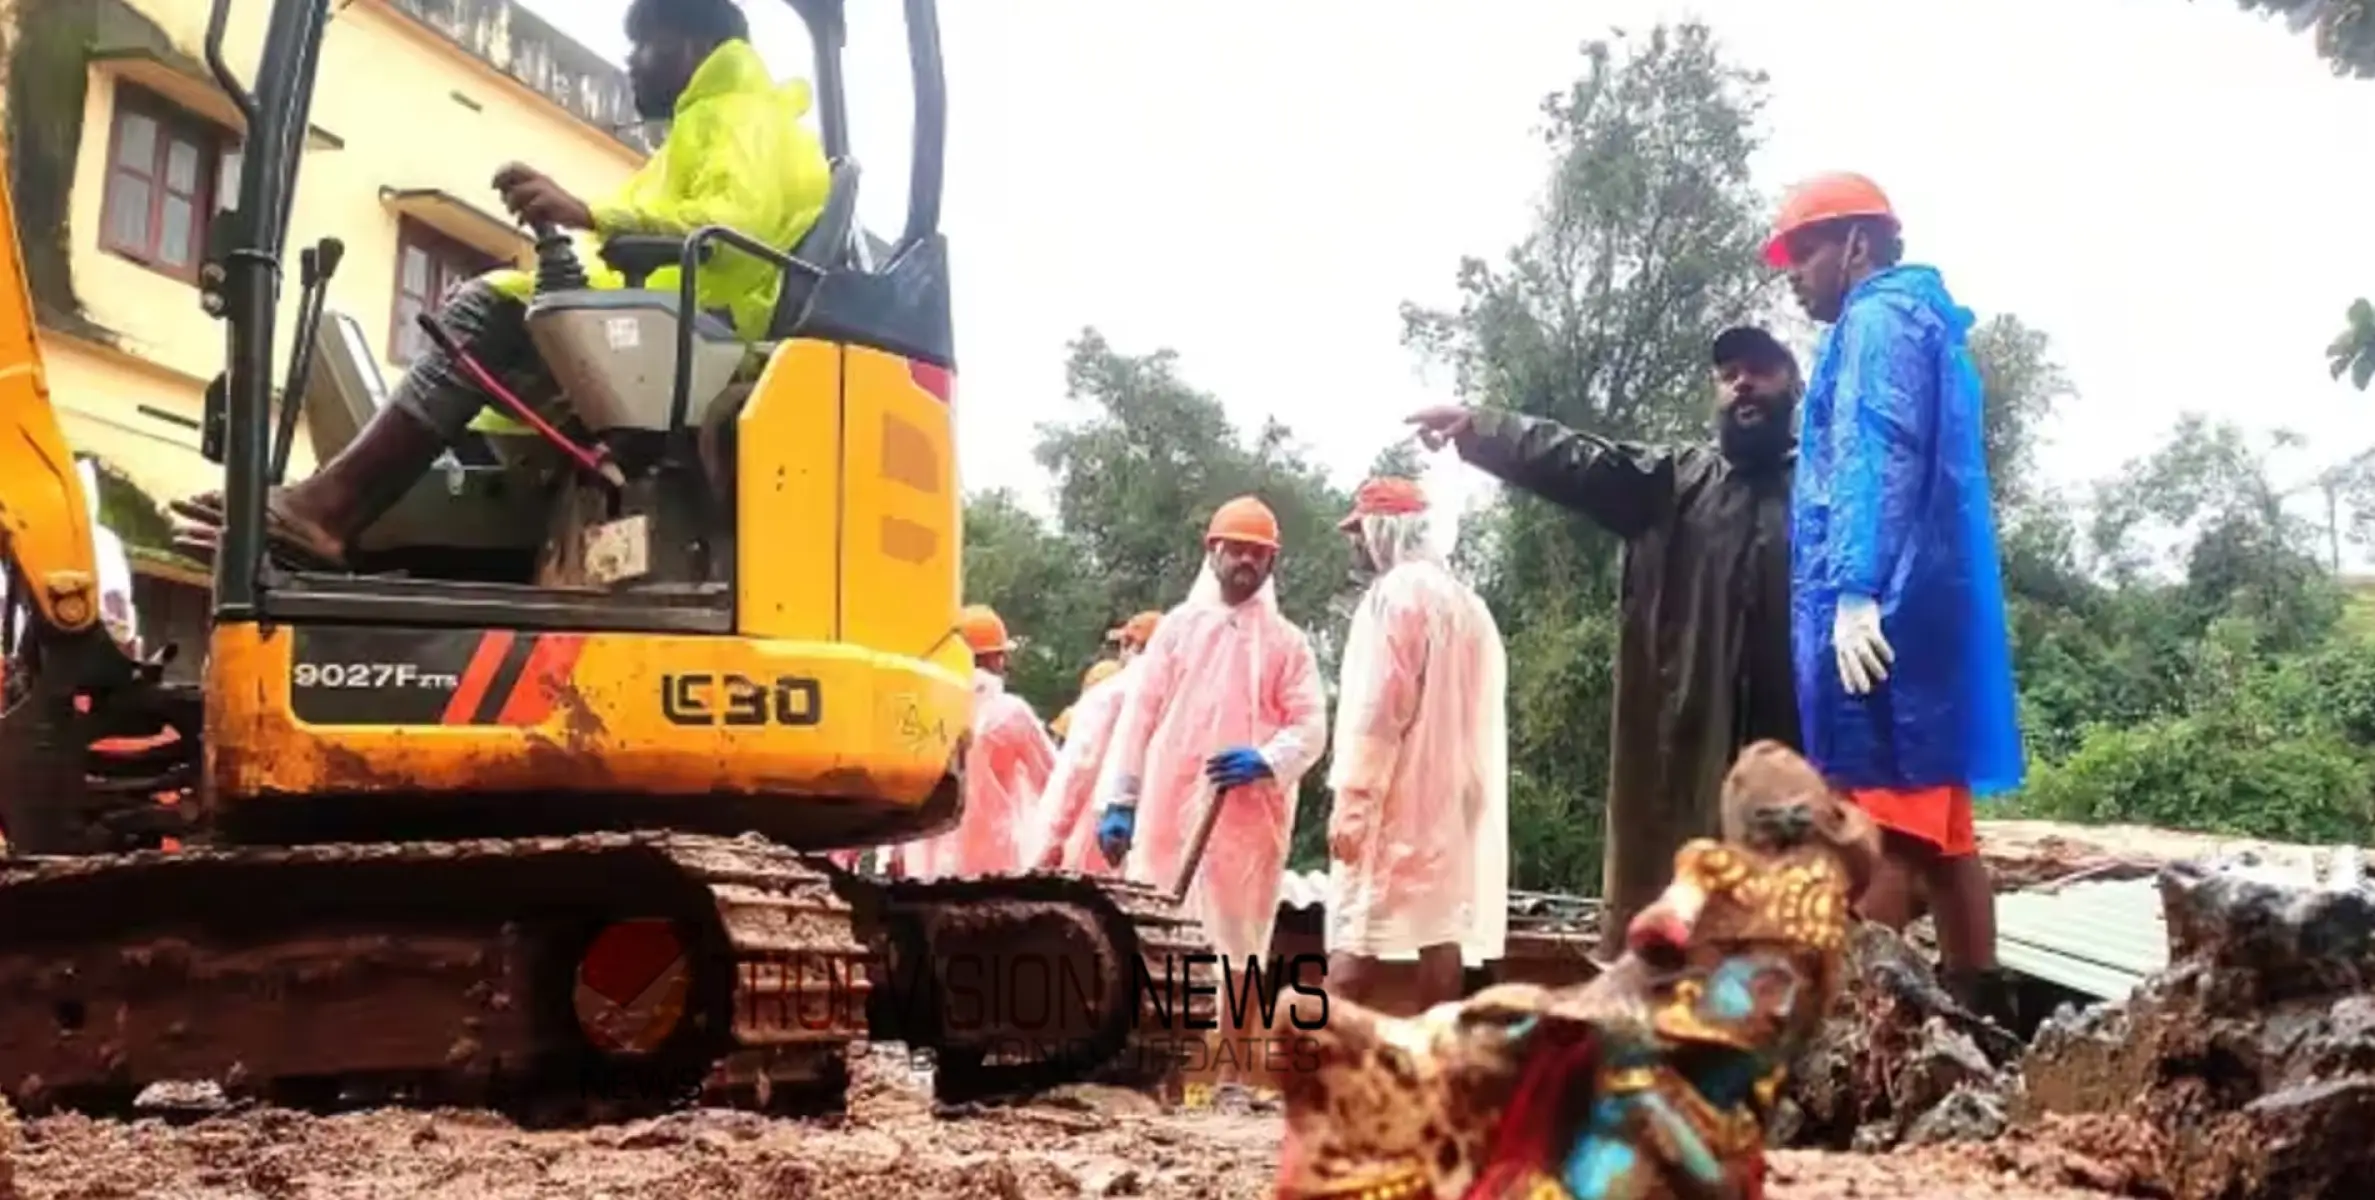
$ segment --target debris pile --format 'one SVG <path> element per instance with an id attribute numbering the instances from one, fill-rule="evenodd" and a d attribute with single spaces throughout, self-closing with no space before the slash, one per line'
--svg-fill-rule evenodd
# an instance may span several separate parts
<path id="1" fill-rule="evenodd" d="M 1824 1031 L 1795 1064 L 1782 1118 L 1771 1131 L 1774 1145 L 1874 1152 L 1903 1144 L 1921 1145 L 1997 1136 L 2007 1124 L 2005 1098 L 2015 1082 L 2011 1069 L 2023 1049 L 2016 1037 L 1968 1010 L 1938 984 L 1931 965 L 1916 948 L 1884 927 L 1865 923 L 1852 932 L 1847 955 L 1849 985 L 1842 991 Z"/>
<path id="2" fill-rule="evenodd" d="M 2159 875 L 2173 962 L 2124 1002 L 2060 1016 L 2043 1027 L 2021 1065 L 2015 1121 L 2068 1113 L 2143 1122 L 2162 1138 L 2158 1178 L 2142 1182 L 2162 1193 L 2181 1197 L 2342 1195 L 2375 1166 L 2375 1002 L 2375 904 L 2360 888 L 2316 889 L 2284 886 L 2240 874 L 2177 863 Z"/>
<path id="3" fill-rule="evenodd" d="M 2169 940 L 2169 964 L 2123 1001 L 2061 1010 L 2027 1044 L 1963 1008 L 1938 986 L 1921 950 L 1875 925 L 1859 929 L 1848 955 L 1853 979 L 1824 1034 L 1797 1064 L 1775 1144 L 1873 1152 L 1902 1147 L 2035 1183 L 2074 1186 L 2123 1195 L 2189 1198 L 2343 1195 L 2375 1165 L 2375 985 L 2375 903 L 2352 870 L 2297 877 L 2233 860 L 2162 865 L 2156 878 Z"/>

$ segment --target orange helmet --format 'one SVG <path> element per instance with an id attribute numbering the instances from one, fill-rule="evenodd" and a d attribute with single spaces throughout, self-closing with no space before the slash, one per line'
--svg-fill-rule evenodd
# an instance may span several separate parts
<path id="1" fill-rule="evenodd" d="M 1782 201 L 1771 236 L 1762 252 L 1767 265 L 1782 269 L 1790 265 L 1786 241 L 1791 234 L 1806 227 L 1830 221 L 1856 217 L 1881 218 L 1893 223 L 1897 220 L 1890 202 L 1880 188 L 1866 176 L 1847 172 L 1833 172 L 1813 176 L 1791 188 Z"/>
<path id="2" fill-rule="evenodd" d="M 1163 615 L 1158 611 L 1143 611 L 1133 616 L 1122 625 L 1109 632 L 1108 638 L 1131 645 L 1142 647 L 1150 643 Z"/>
<path id="3" fill-rule="evenodd" d="M 1275 550 L 1280 547 L 1280 527 L 1272 510 L 1256 497 L 1245 496 L 1228 501 L 1216 510 L 1209 524 L 1206 536 L 1207 543 L 1224 540 L 1263 546 Z"/>
<path id="4" fill-rule="evenodd" d="M 1363 483 L 1356 493 L 1353 509 L 1339 524 L 1339 529 L 1349 531 L 1358 527 L 1361 520 L 1369 516 L 1420 514 L 1428 508 L 1423 492 L 1415 481 L 1403 478 L 1379 477 Z"/>
<path id="5" fill-rule="evenodd" d="M 1011 651 L 1014 647 L 1002 618 L 987 605 L 968 605 L 960 613 L 958 627 L 965 642 L 974 654 L 979 655 Z"/>

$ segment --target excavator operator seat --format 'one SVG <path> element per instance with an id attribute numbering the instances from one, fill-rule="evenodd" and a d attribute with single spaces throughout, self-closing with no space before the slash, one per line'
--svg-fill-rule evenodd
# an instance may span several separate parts
<path id="1" fill-rule="evenodd" d="M 574 290 L 537 295 L 529 307 L 527 325 L 540 354 L 586 429 L 598 435 L 624 431 L 669 432 L 676 365 L 678 293 L 639 286 L 652 272 L 680 261 L 683 241 L 672 237 L 624 236 L 603 245 L 603 258 L 627 278 L 628 288 L 614 291 Z M 714 313 L 697 316 L 685 426 L 705 427 L 743 360 L 743 348 L 734 330 Z M 831 164 L 827 199 L 817 219 L 790 252 L 794 260 L 829 272 L 845 263 L 856 219 L 858 167 L 845 157 Z M 787 337 L 805 313 L 821 276 L 795 266 L 783 271 L 769 335 Z M 714 256 L 715 242 L 703 245 L 702 261 Z"/>
<path id="2" fill-rule="evenodd" d="M 675 293 L 648 289 L 599 290 L 583 289 L 537 295 L 527 311 L 527 326 L 534 344 L 579 421 L 595 435 L 637 431 L 670 432 L 677 353 L 679 299 Z M 710 313 L 695 316 L 686 427 L 699 427 L 712 404 L 726 391 L 744 357 L 744 345 L 731 325 Z"/>

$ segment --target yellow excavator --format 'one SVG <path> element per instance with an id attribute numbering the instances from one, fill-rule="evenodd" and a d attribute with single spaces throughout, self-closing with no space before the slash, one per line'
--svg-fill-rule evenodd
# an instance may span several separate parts
<path id="1" fill-rule="evenodd" d="M 541 461 L 464 446 L 364 538 L 353 571 L 291 570 L 266 553 L 264 501 L 301 414 L 324 458 L 381 396 L 352 324 L 323 314 L 333 244 L 308 249 L 285 379 L 276 383 L 275 329 L 289 215 L 329 0 L 273 0 L 251 92 L 224 62 L 225 0 L 216 0 L 205 53 L 250 130 L 238 201 L 209 248 L 202 300 L 226 326 L 227 368 L 209 389 L 205 449 L 224 468 L 225 510 L 200 687 L 174 687 L 102 622 L 84 486 L 47 395 L 12 210 L 0 202 L 0 518 L 9 587 L 7 702 L 0 736 L 0 1092 L 22 1107 L 113 1107 L 154 1083 L 203 1081 L 285 1102 L 543 1103 L 574 1096 L 777 1105 L 834 1088 L 852 1042 L 892 1040 L 935 1051 L 942 1095 L 984 1097 L 1090 1077 L 1145 1082 L 1169 1074 L 1179 1030 L 1206 1027 L 1201 934 L 1167 898 L 1143 886 L 1052 873 L 916 882 L 847 870 L 834 854 L 938 833 L 959 816 L 971 699 L 971 658 L 955 631 L 961 593 L 948 248 L 938 224 L 946 107 L 934 0 L 904 0 L 916 125 L 907 225 L 891 244 L 859 229 L 842 70 L 843 0 L 787 0 L 808 28 L 832 192 L 817 226 L 787 254 L 721 227 L 602 246 L 630 286 L 593 292 L 567 239 L 541 229 L 529 332 L 566 393 L 557 449 Z M 728 251 L 773 262 L 784 280 L 770 338 L 754 352 L 692 302 L 701 265 Z M 661 265 L 681 268 L 676 290 L 639 286 Z"/>

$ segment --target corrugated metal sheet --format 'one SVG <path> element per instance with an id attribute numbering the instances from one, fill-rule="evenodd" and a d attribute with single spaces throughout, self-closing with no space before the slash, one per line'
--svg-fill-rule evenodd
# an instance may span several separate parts
<path id="1" fill-rule="evenodd" d="M 1533 928 L 1547 930 L 1596 930 L 1601 906 L 1599 899 L 1569 895 L 1513 891 L 1509 895 L 1509 911 L 1512 928 Z M 1328 873 L 1322 869 L 1301 872 L 1289 871 L 1283 874 L 1280 892 L 1280 906 L 1283 911 L 1300 911 L 1324 908 L 1329 898 Z"/>
<path id="2" fill-rule="evenodd" d="M 2054 889 L 2010 893 L 1997 896 L 1998 957 L 2002 967 L 2102 999 L 2124 998 L 2145 977 L 2165 968 L 2168 962 L 2166 931 L 2158 888 L 2151 877 L 2113 881 L 2075 882 Z"/>
<path id="3" fill-rule="evenodd" d="M 2003 967 L 2102 999 L 2126 997 L 2144 978 L 2168 967 L 2167 929 L 2156 879 L 2148 876 L 2119 879 L 2080 879 L 1997 896 L 1998 956 Z M 2364 887 L 2364 852 L 2355 847 L 2317 847 L 2256 844 L 2248 847 L 2207 848 L 2187 858 L 2208 867 L 2280 888 Z"/>

